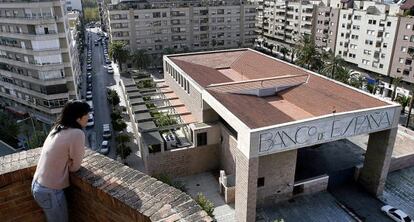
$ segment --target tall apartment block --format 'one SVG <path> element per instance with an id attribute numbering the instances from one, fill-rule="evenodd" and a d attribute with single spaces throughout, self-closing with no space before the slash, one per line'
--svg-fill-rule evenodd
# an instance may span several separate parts
<path id="1" fill-rule="evenodd" d="M 269 45 L 273 45 L 271 48 L 275 47 L 277 51 L 283 46 L 290 46 L 296 44 L 297 42 L 303 34 L 307 34 L 312 35 L 314 31 L 313 26 L 314 20 L 316 13 L 316 4 L 314 1 L 302 0 L 291 1 L 279 0 L 274 1 L 264 1 L 262 28 L 262 36 L 257 40 L 260 42 L 265 42 Z"/>
<path id="2" fill-rule="evenodd" d="M 414 73 L 413 68 L 414 64 L 413 60 L 414 52 L 414 17 L 410 16 L 405 17 L 401 17 L 399 21 L 398 30 L 396 37 L 396 41 L 394 49 L 394 53 L 390 71 L 390 76 L 394 78 L 397 77 L 403 77 L 403 80 L 407 82 L 414 83 Z"/>
<path id="3" fill-rule="evenodd" d="M 144 49 L 151 54 L 161 54 L 165 48 L 170 48 L 177 52 L 184 51 L 196 51 L 244 47 L 248 47 L 252 46 L 256 37 L 255 32 L 255 21 L 256 7 L 253 3 L 246 1 L 231 0 L 223 1 L 183 1 L 171 2 L 149 1 L 144 2 L 126 1 L 113 1 L 114 4 L 108 6 L 108 10 L 111 39 L 124 41 L 128 43 L 132 49 Z"/>
<path id="4" fill-rule="evenodd" d="M 78 98 L 76 85 L 80 70 L 77 64 L 77 49 L 69 31 L 66 13 L 65 1 L 55 0 L 36 0 L 32 1 L 18 0 L 0 0 L 0 7 L 0 104 L 12 110 L 27 113 L 43 121 L 51 123 L 68 100 Z"/>
<path id="5" fill-rule="evenodd" d="M 322 2 L 321 4 L 316 7 L 316 17 L 314 37 L 315 45 L 324 49 L 327 51 L 335 52 L 336 41 L 338 24 L 339 16 L 339 7 L 331 7 L 330 2 L 326 4 Z"/>
<path id="6" fill-rule="evenodd" d="M 390 68 L 393 53 L 394 41 L 397 34 L 399 6 L 394 4 L 384 4 L 371 1 L 354 1 L 353 6 L 348 8 L 344 8 L 340 10 L 337 38 L 335 55 L 341 55 L 346 61 L 356 65 L 360 68 L 383 75 L 388 75 Z"/>

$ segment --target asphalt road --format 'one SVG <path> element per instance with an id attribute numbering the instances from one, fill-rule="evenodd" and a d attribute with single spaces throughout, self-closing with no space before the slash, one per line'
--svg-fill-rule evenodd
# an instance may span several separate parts
<path id="1" fill-rule="evenodd" d="M 111 122 L 110 115 L 110 106 L 107 101 L 107 87 L 115 84 L 114 76 L 107 73 L 106 65 L 104 62 L 103 48 L 101 44 L 96 47 L 93 43 L 94 41 L 99 38 L 97 34 L 98 30 L 96 27 L 92 29 L 87 29 L 88 33 L 91 33 L 92 42 L 91 48 L 92 46 L 92 89 L 94 112 L 94 127 L 88 128 L 86 132 L 88 140 L 90 147 L 94 150 L 98 150 L 103 140 L 102 135 L 102 125 Z M 116 149 L 114 140 L 113 135 L 110 142 L 111 148 L 108 156 L 112 158 L 116 158 Z M 83 76 L 82 91 L 84 96 L 86 92 L 86 55 L 83 70 Z M 85 56 L 87 52 L 85 49 Z"/>

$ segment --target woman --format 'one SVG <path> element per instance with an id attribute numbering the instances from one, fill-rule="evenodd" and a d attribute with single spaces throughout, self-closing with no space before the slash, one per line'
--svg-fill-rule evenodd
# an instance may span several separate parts
<path id="1" fill-rule="evenodd" d="M 43 145 L 40 157 L 32 183 L 32 193 L 37 203 L 43 210 L 46 216 L 48 222 L 52 222 L 56 221 L 63 222 L 68 220 L 67 205 L 63 189 L 69 186 L 69 172 L 74 172 L 79 169 L 84 155 L 85 137 L 82 128 L 86 127 L 88 120 L 88 115 L 90 108 L 86 102 L 78 101 L 69 101 L 64 107 L 53 128 L 46 139 Z"/>

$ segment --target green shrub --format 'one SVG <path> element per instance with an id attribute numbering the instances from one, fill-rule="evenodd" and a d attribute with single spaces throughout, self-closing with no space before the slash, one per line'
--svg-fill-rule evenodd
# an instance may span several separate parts
<path id="1" fill-rule="evenodd" d="M 214 205 L 211 201 L 206 198 L 202 193 L 198 193 L 195 199 L 195 200 L 199 205 L 209 216 L 213 217 Z"/>
<path id="2" fill-rule="evenodd" d="M 170 177 L 166 174 L 162 174 L 164 173 L 153 176 L 160 181 L 173 187 L 182 191 L 182 192 L 186 192 L 187 190 L 185 184 L 180 181 L 175 181 Z"/>

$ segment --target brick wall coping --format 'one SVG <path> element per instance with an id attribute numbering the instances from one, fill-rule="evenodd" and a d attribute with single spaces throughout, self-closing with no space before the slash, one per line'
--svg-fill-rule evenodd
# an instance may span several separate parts
<path id="1" fill-rule="evenodd" d="M 96 193 L 98 198 L 104 203 L 110 203 L 119 202 L 142 216 L 147 220 L 154 221 L 213 221 L 198 205 L 190 196 L 139 171 L 133 169 L 96 152 L 91 150 L 87 149 L 80 170 L 70 175 L 71 185 L 80 187 L 83 191 Z M 32 178 L 42 149 L 38 148 L 0 157 L 0 188 L 25 179 Z M 107 195 L 98 195 L 102 193 Z"/>

